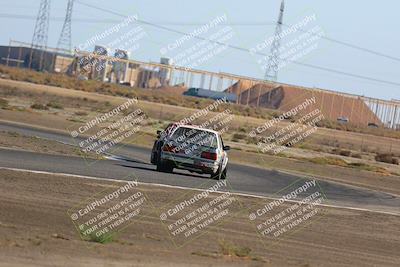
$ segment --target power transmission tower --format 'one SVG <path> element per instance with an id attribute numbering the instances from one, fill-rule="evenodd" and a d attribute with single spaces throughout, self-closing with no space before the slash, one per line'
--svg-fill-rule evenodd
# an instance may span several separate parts
<path id="1" fill-rule="evenodd" d="M 284 0 L 282 0 L 280 8 L 280 11 L 276 27 L 273 41 L 271 47 L 268 64 L 266 71 L 265 78 L 266 80 L 277 81 L 278 72 L 280 60 L 280 45 L 282 29 L 283 19 L 284 9 L 285 5 L 284 4 Z"/>
<path id="2" fill-rule="evenodd" d="M 57 50 L 64 50 L 70 52 L 72 47 L 71 42 L 71 25 L 72 15 L 74 0 L 68 0 L 66 14 L 63 26 L 57 45 Z"/>
<path id="3" fill-rule="evenodd" d="M 42 65 L 44 52 L 47 48 L 48 36 L 49 25 L 50 9 L 50 0 L 41 0 L 39 10 L 37 17 L 32 40 L 31 47 L 29 63 L 29 68 L 33 67 L 32 66 L 32 62 L 34 59 L 36 64 L 35 68 L 42 69 Z M 34 50 L 39 52 L 40 55 L 39 62 L 35 61 L 37 60 L 36 54 L 34 58 Z"/>

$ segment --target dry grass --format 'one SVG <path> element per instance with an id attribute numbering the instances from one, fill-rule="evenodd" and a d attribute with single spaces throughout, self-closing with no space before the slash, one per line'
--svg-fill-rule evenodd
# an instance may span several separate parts
<path id="1" fill-rule="evenodd" d="M 309 161 L 316 164 L 325 165 L 332 165 L 344 167 L 347 167 L 348 165 L 344 160 L 332 157 L 319 157 L 315 158 L 309 159 Z"/>
<path id="2" fill-rule="evenodd" d="M 369 134 L 377 136 L 381 136 L 393 138 L 400 139 L 400 131 L 390 130 L 391 129 L 377 128 L 373 128 L 361 127 L 350 124 L 344 124 L 334 121 L 333 121 L 324 120 L 316 124 L 320 127 L 324 127 L 325 128 L 338 130 L 342 131 L 360 133 Z"/>
<path id="3" fill-rule="evenodd" d="M 9 107 L 8 106 L 8 101 L 6 99 L 0 98 L 0 107 L 1 109 Z"/>
<path id="4" fill-rule="evenodd" d="M 247 247 L 245 247 L 237 246 L 230 242 L 224 240 L 220 240 L 219 242 L 220 252 L 224 255 L 230 256 L 245 257 L 249 257 L 251 252 L 251 249 Z"/>
<path id="5" fill-rule="evenodd" d="M 115 96 L 130 97 L 128 98 L 136 97 L 142 100 L 197 109 L 202 109 L 214 102 L 209 99 L 204 99 L 176 94 L 172 94 L 168 91 L 157 89 L 148 89 L 134 88 L 91 80 L 83 81 L 62 74 L 44 73 L 23 69 L 4 66 L 0 66 L 0 73 L 4 74 L 12 80 L 29 82 L 37 84 L 41 84 L 89 92 L 93 92 Z M 331 129 L 361 133 L 400 139 L 400 131 L 396 131 L 384 129 L 361 128 L 350 125 L 345 125 L 330 121 L 322 121 L 319 126 Z M 235 115 L 240 115 L 250 117 L 265 119 L 269 119 L 280 116 L 281 112 L 274 110 L 239 105 L 229 104 L 229 107 Z M 226 110 L 228 105 L 219 105 L 219 111 Z"/>
<path id="6" fill-rule="evenodd" d="M 200 251 L 192 252 L 192 256 L 193 255 L 204 257 L 207 257 L 216 259 L 224 257 L 235 258 L 239 258 L 239 259 L 255 261 L 261 262 L 265 262 L 267 261 L 262 258 L 257 256 L 252 255 L 252 249 L 248 247 L 244 246 L 235 245 L 231 242 L 224 240 L 219 240 L 218 243 L 219 247 L 219 251 L 217 252 L 206 252 Z"/>
<path id="7" fill-rule="evenodd" d="M 54 102 L 48 102 L 46 106 L 50 108 L 59 109 L 63 109 L 63 107 L 60 103 Z"/>
<path id="8" fill-rule="evenodd" d="M 48 106 L 38 103 L 35 103 L 30 106 L 32 109 L 43 110 L 47 110 L 49 109 Z"/>
<path id="9" fill-rule="evenodd" d="M 375 158 L 376 161 L 381 162 L 387 163 L 390 164 L 399 165 L 399 159 L 394 156 L 393 154 L 385 153 L 378 153 Z"/>
<path id="10" fill-rule="evenodd" d="M 197 109 L 201 109 L 206 107 L 214 102 L 213 100 L 175 94 L 159 89 L 149 89 L 133 88 L 116 84 L 104 83 L 92 80 L 82 81 L 62 74 L 44 73 L 23 69 L 8 67 L 4 66 L 0 66 L 0 73 L 6 74 L 11 80 L 22 81 L 38 84 L 60 87 L 88 92 L 94 92 L 104 94 L 131 98 L 136 97 L 142 100 L 146 101 L 166 104 L 191 108 Z M 219 111 L 227 110 L 228 105 L 234 114 L 258 118 L 269 119 L 278 112 L 262 108 L 248 107 L 237 105 L 228 104 L 218 106 Z"/>
<path id="11" fill-rule="evenodd" d="M 107 233 L 99 235 L 96 235 L 96 231 L 94 231 L 90 232 L 90 228 L 89 228 L 85 226 L 80 230 L 80 234 L 82 238 L 82 240 L 92 242 L 104 244 L 110 243 L 114 241 L 115 241 L 115 235 L 113 234 L 109 234 Z"/>
<path id="12" fill-rule="evenodd" d="M 379 173 L 385 175 L 391 175 L 391 173 L 386 169 L 381 167 L 369 165 L 365 163 L 359 162 L 354 163 L 349 163 L 339 158 L 329 157 L 319 157 L 315 158 L 309 159 L 310 162 L 321 165 L 330 165 L 343 167 L 348 168 L 352 168 L 367 171 Z"/>

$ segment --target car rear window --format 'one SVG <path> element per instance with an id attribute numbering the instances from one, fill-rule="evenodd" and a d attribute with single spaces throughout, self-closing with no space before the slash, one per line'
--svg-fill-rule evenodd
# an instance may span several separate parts
<path id="1" fill-rule="evenodd" d="M 171 141 L 173 141 L 179 144 L 186 144 L 187 146 L 195 144 L 197 145 L 214 148 L 217 148 L 217 137 L 215 133 L 210 132 L 198 129 L 189 128 L 185 127 L 180 127 L 172 134 L 171 139 Z"/>

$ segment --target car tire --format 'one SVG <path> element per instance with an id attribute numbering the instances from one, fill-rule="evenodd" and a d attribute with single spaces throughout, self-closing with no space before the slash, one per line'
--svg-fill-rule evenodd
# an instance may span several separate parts
<path id="1" fill-rule="evenodd" d="M 152 151 L 151 154 L 151 158 L 150 160 L 153 165 L 156 165 L 157 163 L 157 145 L 158 141 L 156 140 L 153 145 Z"/>
<path id="2" fill-rule="evenodd" d="M 165 172 L 165 164 L 163 162 L 159 161 L 156 163 L 156 170 L 160 172 Z"/>
<path id="3" fill-rule="evenodd" d="M 173 169 L 175 169 L 171 166 L 173 165 L 167 164 L 166 168 L 166 172 L 169 173 L 173 173 Z"/>
<path id="4" fill-rule="evenodd" d="M 211 178 L 217 180 L 225 180 L 227 176 L 227 167 L 225 167 L 225 168 L 222 172 L 219 168 L 218 170 L 215 174 L 211 175 Z"/>
<path id="5" fill-rule="evenodd" d="M 156 165 L 156 152 L 152 152 L 151 157 L 151 158 L 150 162 L 151 160 L 151 164 Z"/>
<path id="6" fill-rule="evenodd" d="M 173 167 L 170 163 L 164 162 L 160 160 L 158 161 L 156 166 L 157 166 L 156 170 L 160 172 L 163 172 L 172 173 L 174 168 Z"/>
<path id="7" fill-rule="evenodd" d="M 224 180 L 227 178 L 227 167 L 225 167 L 225 168 L 221 175 L 221 179 Z"/>

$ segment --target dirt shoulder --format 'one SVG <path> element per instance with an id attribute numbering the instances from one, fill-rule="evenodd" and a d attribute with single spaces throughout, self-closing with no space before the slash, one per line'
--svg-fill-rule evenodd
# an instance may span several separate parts
<path id="1" fill-rule="evenodd" d="M 167 203 L 173 203 L 177 196 L 187 196 L 195 191 L 146 185 L 140 185 L 140 189 L 145 193 L 154 208 L 141 219 L 125 228 L 112 242 L 104 244 L 82 240 L 66 212 L 89 197 L 105 190 L 118 188 L 122 183 L 84 179 L 73 177 L 46 175 L 0 170 L 0 209 L 4 215 L 0 221 L 0 253 L 3 266 L 99 266 L 207 266 L 398 266 L 400 262 L 398 252 L 400 248 L 399 217 L 362 211 L 327 208 L 322 209 L 324 216 L 312 218 L 306 226 L 277 242 L 272 246 L 263 242 L 246 212 L 235 213 L 233 217 L 217 226 L 211 226 L 205 234 L 181 247 L 176 247 L 171 240 L 170 236 L 160 220 L 159 213 Z M 233 244 L 243 252 L 246 256 L 224 255 L 220 240 Z M 235 196 L 242 205 L 252 204 L 255 200 L 251 198 Z"/>
<path id="2" fill-rule="evenodd" d="M 59 143 L 59 142 L 41 138 L 34 136 L 28 136 L 20 134 L 16 132 L 10 131 L 0 131 L 0 147 L 5 148 L 16 150 L 22 150 L 49 154 L 60 155 L 77 156 L 82 157 L 82 153 L 77 147 L 65 144 Z M 102 157 L 93 153 L 86 153 L 85 157 L 98 159 Z"/>
<path id="3" fill-rule="evenodd" d="M 338 166 L 315 164 L 310 162 L 287 158 L 281 157 L 276 157 L 260 153 L 241 151 L 231 151 L 229 155 L 231 159 L 249 166 L 266 168 L 272 170 L 279 170 L 293 175 L 314 177 L 320 180 L 331 181 L 384 192 L 393 194 L 400 195 L 400 176 L 380 174 L 355 168 L 352 169 Z"/>

